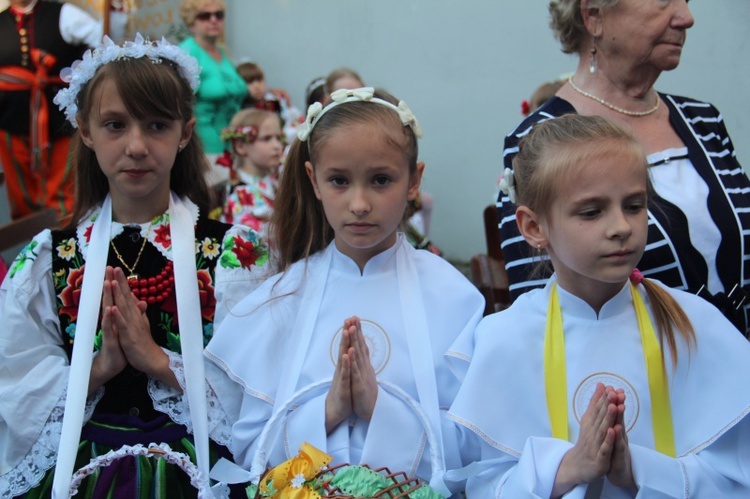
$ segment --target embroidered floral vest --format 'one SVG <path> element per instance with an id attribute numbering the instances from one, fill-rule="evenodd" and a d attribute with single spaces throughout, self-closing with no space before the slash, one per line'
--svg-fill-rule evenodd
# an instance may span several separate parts
<path id="1" fill-rule="evenodd" d="M 112 245 L 129 266 L 138 261 L 134 270 L 138 275 L 138 286 L 140 299 L 149 302 L 147 313 L 152 336 L 158 345 L 176 353 L 181 353 L 180 332 L 171 260 L 165 254 L 172 254 L 168 218 L 163 215 L 154 220 L 147 236 L 149 241 L 143 244 L 140 226 L 128 226 L 112 240 L 107 262 L 110 266 L 123 268 L 126 276 L 130 273 L 120 262 Z M 216 221 L 200 218 L 196 225 L 196 265 L 205 345 L 213 335 L 213 324 L 216 301 L 214 294 L 215 272 L 218 263 L 228 268 L 245 267 L 264 263 L 267 258 L 266 251 L 239 237 L 223 239 L 230 226 Z M 80 245 L 87 245 L 93 223 L 85 223 L 75 229 L 52 232 L 52 268 L 59 320 L 65 348 L 70 358 L 72 354 L 85 262 Z M 105 395 L 97 405 L 96 412 L 137 416 L 144 420 L 151 420 L 157 415 L 147 391 L 148 380 L 146 375 L 129 366 L 105 385 Z M 95 339 L 95 350 L 101 349 L 102 339 L 100 330 Z M 136 257 L 143 247 L 141 258 Z"/>

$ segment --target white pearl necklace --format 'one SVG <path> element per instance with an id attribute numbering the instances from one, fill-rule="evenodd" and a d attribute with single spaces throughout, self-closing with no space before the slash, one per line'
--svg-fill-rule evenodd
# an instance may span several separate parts
<path id="1" fill-rule="evenodd" d="M 656 94 L 656 102 L 654 106 L 648 110 L 636 112 L 627 110 L 614 105 L 608 102 L 603 99 L 585 91 L 578 87 L 573 81 L 572 74 L 568 79 L 568 81 L 576 92 L 601 104 L 610 109 L 625 115 L 633 117 L 640 117 L 652 114 L 658 110 L 660 102 L 659 94 Z"/>

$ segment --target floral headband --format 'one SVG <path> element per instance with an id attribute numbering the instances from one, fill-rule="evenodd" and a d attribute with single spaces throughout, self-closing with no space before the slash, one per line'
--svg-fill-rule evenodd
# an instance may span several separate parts
<path id="1" fill-rule="evenodd" d="M 228 127 L 222 129 L 220 136 L 220 140 L 225 141 L 240 140 L 247 143 L 254 143 L 258 136 L 259 128 L 255 125 L 250 125 L 246 126 L 240 126 L 232 128 Z"/>
<path id="2" fill-rule="evenodd" d="M 114 43 L 110 38 L 105 36 L 102 46 L 85 52 L 82 59 L 74 62 L 70 68 L 63 69 L 60 73 L 60 78 L 69 84 L 68 88 L 61 89 L 52 101 L 65 113 L 67 119 L 73 126 L 77 128 L 76 115 L 78 113 L 77 96 L 83 86 L 92 79 L 98 68 L 118 59 L 127 58 L 139 59 L 146 56 L 155 64 L 162 63 L 164 58 L 171 61 L 177 65 L 180 74 L 190 85 L 195 93 L 200 83 L 199 76 L 201 68 L 196 59 L 177 46 L 170 43 L 164 38 L 156 42 L 147 41 L 140 33 L 135 36 L 134 41 L 126 41 L 121 46 Z"/>
<path id="3" fill-rule="evenodd" d="M 325 106 L 318 102 L 311 104 L 308 109 L 305 122 L 299 126 L 297 136 L 300 141 L 306 141 L 310 136 L 314 127 L 323 115 L 331 109 L 339 105 L 347 103 L 360 101 L 376 103 L 383 105 L 397 112 L 403 126 L 409 126 L 412 130 L 417 138 L 422 138 L 422 132 L 415 116 L 404 101 L 399 101 L 398 106 L 379 98 L 374 97 L 374 88 L 370 87 L 364 87 L 356 89 L 339 89 L 331 94 L 332 102 Z"/>

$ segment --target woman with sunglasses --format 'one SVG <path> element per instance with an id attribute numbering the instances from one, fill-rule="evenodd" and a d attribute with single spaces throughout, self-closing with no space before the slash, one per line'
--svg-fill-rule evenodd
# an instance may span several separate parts
<path id="1" fill-rule="evenodd" d="M 212 167 L 212 173 L 209 183 L 214 185 L 226 180 L 228 169 L 216 165 L 216 160 L 223 151 L 225 145 L 220 138 L 222 128 L 227 127 L 231 119 L 240 108 L 248 93 L 245 81 L 240 77 L 222 45 L 224 36 L 226 4 L 224 0 L 182 0 L 180 7 L 180 15 L 192 35 L 184 40 L 179 46 L 197 59 L 202 68 L 200 76 L 201 82 L 196 94 L 195 113 L 197 122 L 195 130 L 203 143 L 206 154 Z"/>

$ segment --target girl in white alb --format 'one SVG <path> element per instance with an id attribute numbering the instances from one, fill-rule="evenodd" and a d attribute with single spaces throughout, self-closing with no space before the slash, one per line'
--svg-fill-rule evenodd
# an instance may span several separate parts
<path id="1" fill-rule="evenodd" d="M 536 252 L 547 251 L 555 273 L 545 288 L 523 294 L 509 309 L 485 318 L 474 333 L 459 339 L 448 352 L 464 381 L 448 415 L 481 443 L 481 462 L 471 470 L 467 486 L 467 497 L 677 497 L 749 497 L 750 489 L 750 393 L 745 386 L 750 375 L 750 346 L 717 309 L 700 298 L 642 277 L 635 267 L 645 248 L 648 225 L 646 208 L 651 190 L 645 155 L 630 131 L 601 117 L 569 115 L 539 124 L 521 142 L 513 173 L 507 172 L 500 186 L 518 206 L 516 215 L 521 234 Z"/>
<path id="2" fill-rule="evenodd" d="M 324 391 L 295 404 L 268 458 L 273 466 L 296 454 L 303 440 L 334 456 L 334 462 L 382 466 L 439 483 L 444 468 L 461 466 L 457 429 L 444 415 L 459 386 L 442 355 L 459 335 L 472 332 L 482 315 L 483 300 L 475 287 L 447 262 L 428 252 L 413 249 L 397 231 L 408 201 L 417 195 L 424 164 L 416 164 L 418 124 L 405 104 L 371 88 L 336 91 L 330 104 L 312 106 L 283 172 L 271 231 L 282 272 L 239 303 L 207 347 L 206 355 L 244 388 L 239 421 L 232 428 L 232 450 L 238 463 L 249 470 L 258 449 L 258 438 L 267 422 L 295 393 L 330 380 Z M 427 416 L 427 424 L 397 394 L 402 392 Z"/>

